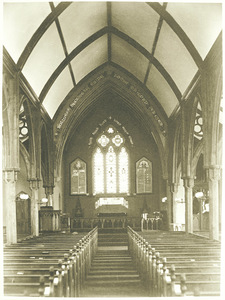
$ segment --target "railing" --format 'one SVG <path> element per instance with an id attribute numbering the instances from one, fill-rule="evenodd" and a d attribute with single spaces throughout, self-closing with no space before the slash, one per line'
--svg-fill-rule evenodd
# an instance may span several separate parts
<path id="1" fill-rule="evenodd" d="M 98 230 L 96 226 L 93 230 L 92 230 L 75 245 L 73 249 L 69 250 L 69 253 L 65 253 L 63 259 L 58 261 L 58 267 L 55 271 L 54 267 L 50 267 L 49 273 L 49 283 L 46 287 L 43 277 L 40 278 L 40 282 L 39 295 L 42 297 L 79 297 L 81 293 L 84 283 L 85 278 L 89 272 L 91 264 L 97 250 L 98 240 Z"/>
<path id="2" fill-rule="evenodd" d="M 86 218 L 75 218 L 71 219 L 71 229 L 77 230 L 82 229 L 90 229 L 95 227 L 96 225 L 100 229 L 104 228 L 111 229 L 120 229 L 127 228 L 127 226 L 140 229 L 141 225 L 141 218 L 129 217 L 125 216 L 117 217 L 108 216 L 106 217 Z"/>
<path id="3" fill-rule="evenodd" d="M 180 284 L 176 282 L 175 269 L 176 268 L 172 265 L 169 271 L 166 265 L 166 258 L 160 258 L 160 253 L 158 252 L 148 244 L 142 236 L 141 236 L 130 227 L 128 227 L 128 248 L 131 255 L 134 261 L 136 267 L 148 291 L 150 297 L 163 297 L 184 296 L 186 291 L 185 279 L 185 275 L 181 276 Z"/>
<path id="4" fill-rule="evenodd" d="M 162 218 L 153 217 L 149 217 L 147 218 L 142 218 L 141 221 L 141 231 L 146 230 L 160 230 L 162 225 Z"/>
<path id="5" fill-rule="evenodd" d="M 170 223 L 170 229 L 173 231 L 185 231 L 185 224 L 179 223 Z"/>

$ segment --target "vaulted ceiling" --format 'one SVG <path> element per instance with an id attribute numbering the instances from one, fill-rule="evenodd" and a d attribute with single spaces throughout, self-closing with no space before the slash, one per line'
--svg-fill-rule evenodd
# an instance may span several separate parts
<path id="1" fill-rule="evenodd" d="M 153 94 L 168 117 L 176 110 L 186 90 L 194 77 L 200 71 L 206 56 L 222 29 L 222 3 L 197 3 L 115 2 L 82 2 L 67 2 L 55 3 L 41 2 L 37 3 L 31 2 L 9 2 L 4 3 L 3 22 L 4 46 L 29 83 L 51 118 L 53 118 L 58 108 L 70 91 L 76 87 L 91 72 L 102 65 L 107 63 L 124 70 L 133 78 L 135 78 Z"/>

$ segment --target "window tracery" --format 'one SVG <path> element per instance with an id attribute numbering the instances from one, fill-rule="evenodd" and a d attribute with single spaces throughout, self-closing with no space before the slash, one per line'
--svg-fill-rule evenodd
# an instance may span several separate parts
<path id="1" fill-rule="evenodd" d="M 110 194 L 125 193 L 129 193 L 129 171 L 128 154 L 126 149 L 124 145 L 125 141 L 121 134 L 111 125 L 106 128 L 106 130 L 99 135 L 96 140 L 98 146 L 94 152 L 93 157 L 93 185 L 94 183 L 93 192 L 95 194 Z"/>

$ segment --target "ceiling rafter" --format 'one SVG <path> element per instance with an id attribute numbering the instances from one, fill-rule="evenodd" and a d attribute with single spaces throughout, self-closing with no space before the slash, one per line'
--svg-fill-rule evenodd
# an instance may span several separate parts
<path id="1" fill-rule="evenodd" d="M 71 52 L 60 64 L 52 74 L 51 76 L 46 83 L 41 92 L 39 96 L 39 99 L 42 103 L 49 90 L 61 72 L 62 72 L 69 62 L 71 62 L 73 58 L 74 58 L 83 50 L 93 42 L 105 34 L 109 33 L 108 32 L 108 27 L 104 27 L 90 36 L 84 41 L 71 51 Z"/>
<path id="2" fill-rule="evenodd" d="M 99 30 L 89 37 L 79 45 L 64 59 L 53 73 L 43 88 L 39 96 L 40 100 L 42 103 L 49 90 L 59 75 L 64 69 L 68 64 L 70 62 L 83 50 L 93 42 L 105 34 L 111 33 L 116 35 L 131 45 L 144 55 L 147 59 L 152 61 L 152 63 L 158 70 L 165 79 L 170 86 L 179 101 L 181 100 L 181 93 L 176 84 L 170 75 L 155 57 L 152 56 L 147 50 L 131 37 L 112 26 L 110 27 L 107 26 Z"/>
<path id="3" fill-rule="evenodd" d="M 64 37 L 61 27 L 60 22 L 59 24 L 58 16 L 55 20 L 55 22 L 59 36 L 62 46 L 64 51 L 65 57 L 68 57 L 68 53 Z M 69 70 L 74 87 L 75 85 L 76 87 L 76 83 L 74 74 L 72 68 L 71 64 L 69 61 L 68 66 Z M 51 7 L 52 13 L 55 9 L 55 7 L 53 3 L 52 2 L 48 3 L 50 4 L 50 9 Z"/>
<path id="4" fill-rule="evenodd" d="M 154 58 L 154 55 L 157 44 L 161 30 L 163 21 L 163 17 L 161 15 L 160 17 L 156 31 L 155 38 L 154 36 L 154 41 L 152 46 L 152 50 L 151 53 Z M 152 63 L 150 59 L 149 62 L 146 73 L 144 80 L 144 84 L 146 84 L 146 82 L 147 82 L 151 67 Z M 163 3 L 164 10 L 165 8 L 166 10 L 167 4 L 168 3 Z"/>
<path id="5" fill-rule="evenodd" d="M 72 2 L 62 2 L 57 5 L 57 6 L 54 11 L 49 14 L 41 24 L 35 32 L 27 44 L 25 48 L 19 58 L 17 64 L 18 70 L 22 70 L 31 53 L 38 42 L 47 30 L 51 25 L 58 17 Z"/>
<path id="6" fill-rule="evenodd" d="M 171 28 L 176 34 L 184 45 L 192 57 L 199 69 L 203 68 L 202 67 L 203 61 L 199 53 L 193 44 L 190 39 L 180 26 L 175 20 L 159 3 L 153 2 L 146 2 L 146 4 L 150 6 L 153 9 L 161 16 L 163 17 L 163 18 Z"/>
<path id="7" fill-rule="evenodd" d="M 108 27 L 111 27 L 112 26 L 111 17 L 111 2 L 107 2 L 107 21 Z M 108 61 L 111 61 L 112 52 L 111 45 L 111 32 L 109 32 L 108 35 Z"/>

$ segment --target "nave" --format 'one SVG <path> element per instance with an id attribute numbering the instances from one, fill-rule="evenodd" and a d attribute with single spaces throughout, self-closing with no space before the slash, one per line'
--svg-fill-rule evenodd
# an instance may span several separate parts
<path id="1" fill-rule="evenodd" d="M 78 1 L 62 2 L 13 2 L 6 0 L 4 4 L 3 23 L 4 30 L 2 62 L 2 226 L 4 238 L 4 257 L 5 295 L 75 297 L 84 297 L 93 293 L 101 297 L 105 294 L 138 295 L 160 296 L 171 295 L 218 295 L 220 282 L 220 240 L 223 235 L 223 106 L 223 2 L 210 3 L 142 2 L 99 1 L 95 2 Z M 120 289 L 115 284 L 115 277 L 118 284 L 124 281 Z M 132 288 L 135 280 L 136 292 Z M 113 267 L 113 272 L 109 271 L 108 267 Z"/>
<path id="2" fill-rule="evenodd" d="M 221 246 L 219 241 L 212 241 L 206 238 L 182 232 L 161 231 L 155 230 L 138 232 L 129 227 L 126 232 L 105 232 L 96 228 L 87 233 L 76 233 L 63 232 L 52 234 L 47 233 L 38 237 L 25 239 L 18 244 L 4 246 L 4 290 L 5 296 L 22 297 L 49 297 L 158 297 L 181 296 L 220 296 L 220 264 Z"/>

